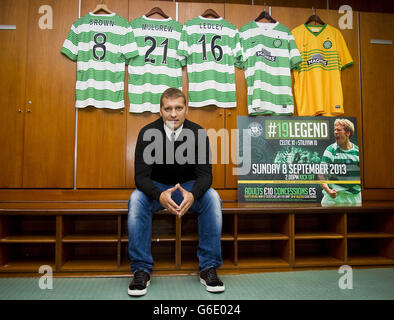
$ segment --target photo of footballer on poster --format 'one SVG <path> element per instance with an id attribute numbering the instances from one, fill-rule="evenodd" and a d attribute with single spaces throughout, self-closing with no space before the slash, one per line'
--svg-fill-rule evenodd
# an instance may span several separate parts
<path id="1" fill-rule="evenodd" d="M 238 154 L 240 158 L 250 157 L 250 168 L 248 172 L 244 170 L 242 175 L 238 173 L 238 201 L 243 202 L 313 202 L 320 203 L 324 206 L 339 205 L 361 205 L 361 193 L 358 139 L 356 125 L 356 118 L 312 117 L 255 117 L 239 116 L 237 120 L 239 135 L 239 145 Z M 249 134 L 251 139 L 243 139 L 242 134 Z M 250 145 L 245 145 L 245 141 L 250 141 Z"/>

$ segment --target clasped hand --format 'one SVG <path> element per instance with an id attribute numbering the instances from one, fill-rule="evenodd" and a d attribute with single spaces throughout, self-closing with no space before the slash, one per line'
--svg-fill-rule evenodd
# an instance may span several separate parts
<path id="1" fill-rule="evenodd" d="M 181 187 L 179 183 L 172 188 L 166 190 L 161 193 L 159 201 L 162 206 L 170 211 L 171 213 L 176 215 L 180 217 L 184 215 L 187 212 L 194 202 L 194 197 L 192 193 L 188 191 Z M 177 189 L 182 193 L 183 199 L 182 203 L 178 206 L 173 200 L 171 197 L 172 193 Z"/>

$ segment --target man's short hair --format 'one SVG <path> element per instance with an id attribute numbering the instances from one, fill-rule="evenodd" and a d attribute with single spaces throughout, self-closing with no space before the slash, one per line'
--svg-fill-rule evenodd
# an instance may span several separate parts
<path id="1" fill-rule="evenodd" d="M 346 132 L 350 132 L 350 134 L 349 138 L 351 138 L 353 136 L 354 132 L 354 126 L 352 122 L 350 120 L 346 119 L 336 119 L 334 123 L 334 126 L 338 124 L 343 126 L 345 131 Z"/>
<path id="2" fill-rule="evenodd" d="M 164 98 L 169 99 L 176 99 L 182 97 L 184 101 L 185 106 L 186 104 L 186 97 L 184 93 L 180 90 L 176 88 L 167 88 L 162 94 L 160 100 L 160 109 L 163 105 L 163 100 Z"/>

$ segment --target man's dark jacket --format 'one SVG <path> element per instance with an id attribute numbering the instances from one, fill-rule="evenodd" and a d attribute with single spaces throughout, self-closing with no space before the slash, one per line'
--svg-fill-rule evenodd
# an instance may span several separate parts
<path id="1" fill-rule="evenodd" d="M 191 191 L 195 200 L 199 199 L 209 188 L 212 182 L 212 167 L 210 162 L 211 156 L 209 145 L 209 140 L 205 130 L 197 124 L 189 120 L 185 119 L 181 133 L 175 142 L 171 142 L 165 132 L 163 118 L 158 119 L 142 128 L 139 134 L 135 150 L 135 179 L 136 187 L 152 199 L 159 201 L 161 191 L 154 185 L 154 181 L 169 185 L 173 185 L 195 179 L 195 183 Z M 186 139 L 189 135 L 194 136 L 194 139 Z M 144 162 L 144 149 L 146 159 L 148 163 Z"/>

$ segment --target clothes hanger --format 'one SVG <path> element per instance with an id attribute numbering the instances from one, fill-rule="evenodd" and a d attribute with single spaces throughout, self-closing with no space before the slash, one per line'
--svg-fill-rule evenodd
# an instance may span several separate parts
<path id="1" fill-rule="evenodd" d="M 264 9 L 260 14 L 255 20 L 257 23 L 260 20 L 265 18 L 266 19 L 271 23 L 276 23 L 277 21 L 271 17 L 271 15 L 267 12 L 265 6 L 266 8 L 266 4 L 264 2 Z"/>
<path id="2" fill-rule="evenodd" d="M 98 13 L 99 11 L 103 11 L 107 13 L 107 14 L 111 14 L 114 13 L 110 10 L 108 8 L 106 4 L 104 4 L 104 0 L 101 0 L 101 1 L 92 12 L 94 14 Z"/>
<path id="3" fill-rule="evenodd" d="M 169 16 L 165 14 L 161 8 L 159 7 L 155 7 L 153 8 L 144 16 L 148 17 L 154 14 L 158 14 L 165 18 L 165 19 L 169 18 Z"/>
<path id="4" fill-rule="evenodd" d="M 319 23 L 317 24 L 323 25 L 325 24 L 321 19 L 316 13 L 316 9 L 313 7 L 312 6 L 312 10 L 313 14 L 308 18 L 308 20 L 304 23 L 308 25 L 309 24 L 312 22 Z"/>
<path id="5" fill-rule="evenodd" d="M 208 9 L 200 16 L 204 17 L 213 16 L 215 18 L 220 18 L 220 16 L 217 12 L 212 9 Z"/>

